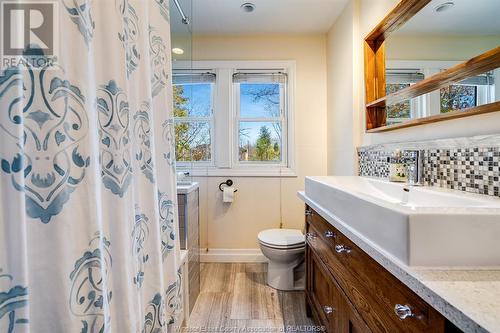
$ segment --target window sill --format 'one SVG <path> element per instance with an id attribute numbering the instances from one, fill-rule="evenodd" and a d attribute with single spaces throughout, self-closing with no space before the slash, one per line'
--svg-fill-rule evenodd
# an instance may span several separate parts
<path id="1" fill-rule="evenodd" d="M 207 167 L 195 166 L 191 167 L 187 166 L 181 166 L 177 165 L 177 172 L 189 172 L 191 177 L 265 177 L 286 178 L 297 177 L 296 171 L 289 167 L 275 168 L 258 167 L 232 168 L 225 168 Z"/>

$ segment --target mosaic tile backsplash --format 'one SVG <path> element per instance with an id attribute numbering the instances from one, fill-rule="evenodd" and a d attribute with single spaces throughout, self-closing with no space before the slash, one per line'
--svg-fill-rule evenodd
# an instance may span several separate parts
<path id="1" fill-rule="evenodd" d="M 474 146 L 477 140 L 464 138 L 456 141 L 457 147 L 439 147 L 439 141 L 429 142 L 429 147 L 425 147 L 425 142 L 418 143 L 418 148 L 425 150 L 424 157 L 424 175 L 426 185 L 435 186 L 475 193 L 500 197 L 500 136 L 497 141 L 490 138 L 488 146 L 484 146 L 484 142 L 480 141 L 481 145 Z M 415 149 L 415 146 L 409 148 L 403 146 L 399 147 L 395 144 L 363 147 L 358 148 L 359 168 L 359 175 L 363 176 L 385 178 L 389 178 L 389 167 L 388 158 L 396 148 L 405 149 Z M 450 145 L 449 140 L 443 141 L 443 145 Z M 464 140 L 468 145 L 464 146 Z"/>

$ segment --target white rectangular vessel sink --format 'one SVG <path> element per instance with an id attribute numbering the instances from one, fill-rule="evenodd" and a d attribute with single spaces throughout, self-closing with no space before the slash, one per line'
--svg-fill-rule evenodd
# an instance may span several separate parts
<path id="1" fill-rule="evenodd" d="M 430 187 L 410 187 L 404 184 L 363 177 L 306 177 L 305 186 L 305 195 L 333 215 L 345 225 L 404 263 L 409 266 L 432 266 L 461 267 L 500 266 L 500 198 Z"/>

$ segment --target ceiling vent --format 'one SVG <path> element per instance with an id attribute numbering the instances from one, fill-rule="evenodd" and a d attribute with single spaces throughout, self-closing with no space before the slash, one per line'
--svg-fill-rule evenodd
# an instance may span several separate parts
<path id="1" fill-rule="evenodd" d="M 249 2 L 242 4 L 240 7 L 242 11 L 246 13 L 250 13 L 254 11 L 256 7 L 253 3 L 250 3 Z"/>
<path id="2" fill-rule="evenodd" d="M 450 9 L 454 6 L 454 2 L 453 1 L 449 1 L 438 5 L 434 8 L 435 12 L 440 13 L 446 11 Z"/>

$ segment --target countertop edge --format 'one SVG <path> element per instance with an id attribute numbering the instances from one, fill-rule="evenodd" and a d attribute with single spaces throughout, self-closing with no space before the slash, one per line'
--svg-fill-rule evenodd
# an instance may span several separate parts
<path id="1" fill-rule="evenodd" d="M 418 274 L 409 267 L 403 264 L 344 223 L 329 211 L 309 198 L 304 191 L 299 191 L 297 196 L 310 206 L 331 224 L 338 229 L 372 258 L 386 269 L 409 288 L 459 328 L 465 332 L 482 333 L 490 332 L 487 330 L 459 309 L 454 306 L 419 279 Z"/>
<path id="2" fill-rule="evenodd" d="M 198 182 L 194 182 L 190 184 L 177 184 L 176 191 L 177 189 L 177 194 L 188 194 L 199 188 L 199 184 Z"/>

